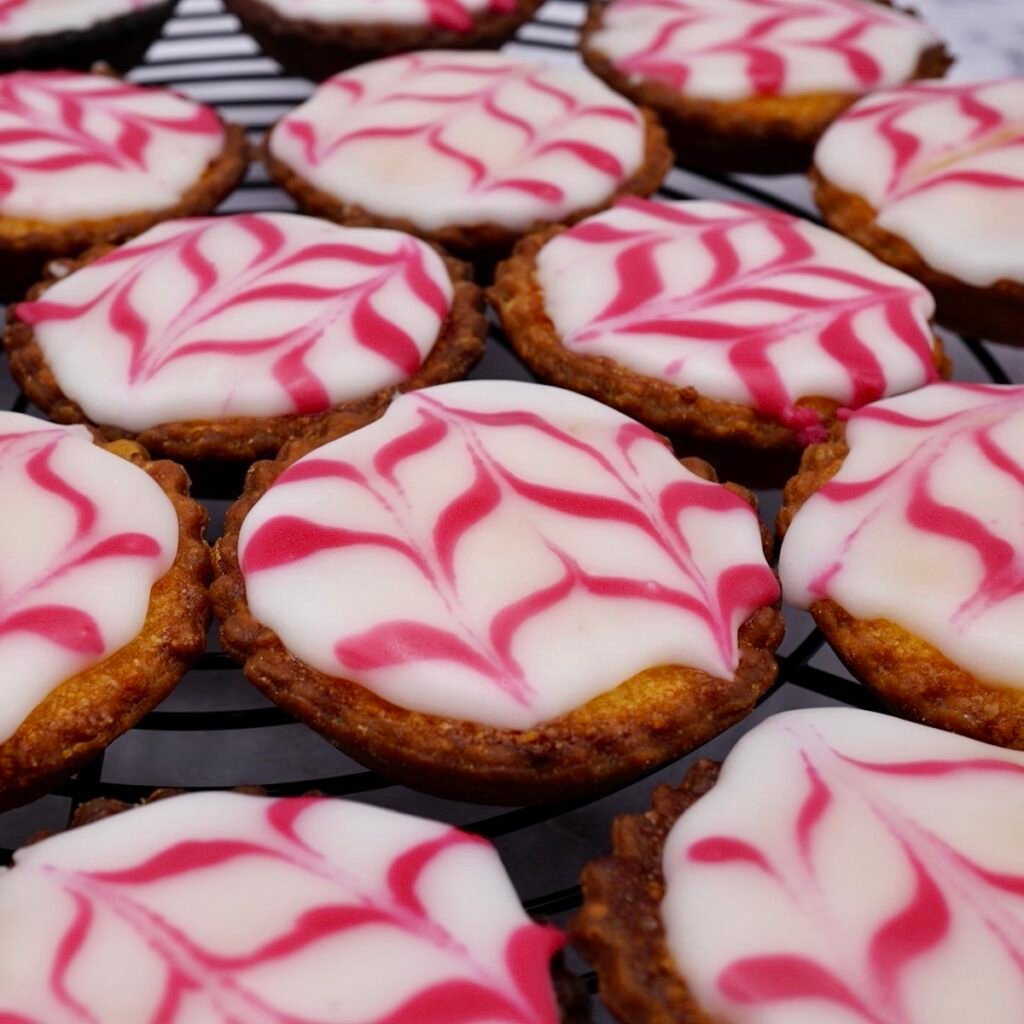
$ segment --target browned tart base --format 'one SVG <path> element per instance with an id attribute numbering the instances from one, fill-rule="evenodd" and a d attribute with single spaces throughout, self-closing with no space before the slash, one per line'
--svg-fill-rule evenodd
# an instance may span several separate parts
<path id="1" fill-rule="evenodd" d="M 159 222 L 176 218 L 209 214 L 235 188 L 245 175 L 249 161 L 249 148 L 243 127 L 227 124 L 225 146 L 221 153 L 208 167 L 198 182 L 173 206 L 98 220 L 55 223 L 0 216 L 0 302 L 20 299 L 31 285 L 40 279 L 47 263 L 53 258 L 76 256 L 97 245 L 118 243 L 141 233 Z"/>
<path id="2" fill-rule="evenodd" d="M 852 239 L 885 262 L 921 281 L 935 296 L 939 322 L 961 333 L 1013 345 L 1024 345 L 1024 281 L 1001 280 L 989 287 L 973 286 L 932 268 L 906 240 L 880 227 L 877 222 L 877 212 L 860 196 L 843 191 L 826 179 L 816 168 L 812 168 L 811 177 L 815 200 L 828 226 Z"/>
<path id="3" fill-rule="evenodd" d="M 294 198 L 303 211 L 348 226 L 391 228 L 416 235 L 466 258 L 495 258 L 507 253 L 518 239 L 528 233 L 547 226 L 547 222 L 538 221 L 521 231 L 515 231 L 497 224 L 451 225 L 429 232 L 404 219 L 382 216 L 316 188 L 270 152 L 269 141 L 273 128 L 263 146 L 263 158 L 271 178 Z M 600 203 L 574 212 L 562 220 L 565 224 L 574 223 L 609 207 L 620 197 L 630 195 L 646 197 L 656 190 L 672 165 L 672 154 L 666 142 L 665 133 L 653 113 L 644 108 L 645 136 L 644 157 L 638 170 Z"/>
<path id="4" fill-rule="evenodd" d="M 766 452 L 793 453 L 804 447 L 794 431 L 745 405 L 705 397 L 691 387 L 679 387 L 632 370 L 607 357 L 581 355 L 565 349 L 545 309 L 543 292 L 537 278 L 537 256 L 545 244 L 565 229 L 557 225 L 526 237 L 517 244 L 511 257 L 501 264 L 488 296 L 499 315 L 510 343 L 526 364 L 545 380 L 595 398 L 674 438 L 697 438 L 717 446 L 727 445 L 756 450 L 759 459 Z M 832 399 L 810 396 L 799 401 L 798 406 L 814 409 L 826 425 L 834 420 L 839 405 Z M 942 376 L 948 377 L 952 367 L 937 337 L 933 349 L 934 364 Z"/>
<path id="5" fill-rule="evenodd" d="M 664 123 L 679 165 L 715 172 L 741 172 L 761 174 L 803 173 L 810 165 L 815 144 L 826 127 L 861 96 L 847 93 L 817 93 L 794 96 L 761 96 L 738 101 L 722 101 L 687 98 L 667 84 L 651 80 L 635 81 L 615 68 L 610 58 L 590 42 L 602 24 L 604 0 L 592 0 L 580 43 L 584 62 L 612 87 L 635 102 L 655 110 Z M 941 44 L 924 52 L 912 78 L 942 77 L 954 60 Z"/>
<path id="6" fill-rule="evenodd" d="M 583 906 L 569 927 L 571 940 L 597 968 L 600 994 L 608 1007 L 625 1024 L 713 1024 L 692 997 L 669 952 L 660 907 L 666 887 L 662 866 L 663 849 L 668 834 L 680 816 L 715 785 L 720 765 L 703 759 L 696 762 L 678 787 L 660 786 L 653 792 L 652 809 L 644 814 L 618 817 L 613 824 L 613 854 L 587 864 L 582 876 Z"/>
<path id="7" fill-rule="evenodd" d="M 0 43 L 0 73 L 22 70 L 57 69 L 90 70 L 94 64 L 104 63 L 124 73 L 140 63 L 149 46 L 160 36 L 162 29 L 175 7 L 176 0 L 165 0 L 165 2 L 104 21 L 84 30 L 72 30 Z"/>
<path id="8" fill-rule="evenodd" d="M 102 662 L 61 683 L 31 713 L 12 736 L 0 744 L 0 811 L 24 804 L 52 790 L 133 725 L 166 697 L 205 647 L 209 613 L 207 589 L 210 573 L 209 551 L 203 539 L 207 518 L 205 510 L 188 496 L 189 480 L 182 467 L 168 461 L 153 462 L 139 445 L 122 441 L 107 446 L 110 451 L 144 469 L 162 488 L 174 506 L 179 522 L 179 547 L 172 567 L 152 588 L 146 620 L 138 636 Z"/>
<path id="9" fill-rule="evenodd" d="M 982 681 L 960 667 L 929 643 L 895 623 L 882 619 L 858 620 L 829 598 L 813 602 L 810 612 L 837 655 L 855 677 L 877 694 L 886 705 L 906 718 L 1008 748 L 1024 750 L 1024 690 Z M 838 472 L 848 452 L 843 424 L 835 425 L 831 442 L 810 447 L 804 454 L 800 471 L 785 487 L 783 505 L 778 518 L 778 535 L 784 536 L 792 520 L 804 503 Z"/>
<path id="10" fill-rule="evenodd" d="M 47 363 L 31 326 L 18 318 L 15 306 L 3 338 L 12 376 L 29 399 L 50 418 L 61 423 L 88 423 L 106 440 L 132 438 L 154 453 L 183 460 L 215 459 L 245 461 L 274 456 L 288 440 L 321 432 L 328 421 L 353 429 L 375 419 L 397 393 L 463 378 L 483 354 L 486 330 L 482 295 L 465 265 L 447 256 L 443 257 L 454 286 L 453 304 L 435 345 L 418 371 L 399 384 L 317 414 L 294 414 L 263 418 L 241 417 L 162 424 L 134 435 L 115 426 L 92 423 L 77 403 L 65 395 Z M 62 278 L 110 251 L 109 245 L 92 250 L 75 263 L 60 267 Z M 39 297 L 60 278 L 49 277 L 28 292 L 30 301 Z"/>
<path id="11" fill-rule="evenodd" d="M 359 64 L 402 53 L 425 49 L 490 49 L 499 47 L 511 37 L 521 25 L 532 17 L 541 0 L 517 0 L 515 10 L 508 12 L 483 11 L 474 17 L 472 28 L 464 32 L 428 25 L 403 25 L 391 23 L 354 23 L 333 25 L 284 16 L 259 0 L 225 0 L 225 6 L 240 19 L 244 28 L 260 45 L 264 52 L 293 73 L 318 81 Z"/>
<path id="12" fill-rule="evenodd" d="M 459 799 L 498 804 L 524 804 L 573 799 L 619 786 L 695 748 L 747 715 L 777 677 L 774 651 L 782 639 L 783 619 L 776 607 L 761 607 L 739 629 L 740 664 L 733 679 L 721 679 L 682 665 L 649 668 L 570 713 L 526 731 L 509 730 L 412 711 L 391 704 L 358 683 L 320 673 L 288 652 L 277 635 L 255 619 L 248 605 L 238 558 L 239 531 L 247 513 L 286 466 L 318 446 L 313 440 L 287 446 L 277 461 L 253 465 L 242 498 L 228 511 L 224 535 L 213 552 L 217 577 L 211 592 L 225 650 L 242 663 L 248 679 L 275 702 L 358 761 L 385 776 L 419 790 Z M 715 475 L 707 464 L 687 459 L 687 467 L 710 480 Z M 754 497 L 740 488 L 732 488 L 753 504 Z"/>

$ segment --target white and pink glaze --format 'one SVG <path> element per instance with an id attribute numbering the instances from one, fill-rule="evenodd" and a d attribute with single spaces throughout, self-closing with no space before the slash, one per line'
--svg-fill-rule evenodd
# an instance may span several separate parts
<path id="1" fill-rule="evenodd" d="M 10 738 L 35 707 L 63 681 L 97 664 L 132 640 L 143 627 L 153 584 L 170 568 L 178 548 L 178 522 L 173 506 L 161 489 L 143 470 L 93 444 L 86 428 L 58 426 L 18 413 L 0 412 L 0 613 L 0 662 L 3 666 L 3 684 L 0 688 L 0 743 Z"/>
<path id="2" fill-rule="evenodd" d="M 39 300 L 18 306 L 18 317 L 30 325 L 61 390 L 80 405 L 91 421 L 136 432 L 169 422 L 314 413 L 400 383 L 417 371 L 436 341 L 451 307 L 453 285 L 441 257 L 423 242 L 398 232 L 340 227 L 326 221 L 289 214 L 264 213 L 166 222 L 56 283 Z"/>
<path id="3" fill-rule="evenodd" d="M 666 444 L 640 424 L 590 399 L 559 389 L 502 380 L 444 385 L 400 396 L 379 421 L 311 452 L 283 473 L 251 510 L 241 529 L 239 551 L 249 607 L 257 620 L 273 629 L 289 652 L 328 675 L 351 679 L 401 707 L 502 728 L 526 729 L 582 706 L 640 671 L 662 665 L 685 665 L 730 679 L 738 665 L 738 627 L 755 610 L 776 601 L 779 587 L 763 556 L 757 516 L 745 502 L 723 486 L 701 480 L 681 467 Z"/>
<path id="4" fill-rule="evenodd" d="M 0 42 L 12 42 L 37 36 L 45 36 L 65 32 L 84 31 L 104 22 L 155 6 L 165 0 L 0 0 Z"/>
<path id="5" fill-rule="evenodd" d="M 937 379 L 929 320 L 935 304 L 923 285 L 888 267 L 846 239 L 795 217 L 746 204 L 697 201 L 666 203 L 630 198 L 553 238 L 537 255 L 537 276 L 547 312 L 565 349 L 577 355 L 605 357 L 640 374 L 720 400 L 742 404 L 796 431 L 802 441 L 822 440 L 825 432 L 819 414 L 796 403 L 810 396 L 829 398 L 852 409 L 892 394 L 907 391 Z"/>
<path id="6" fill-rule="evenodd" d="M 829 93 L 857 94 L 898 84 L 913 76 L 922 54 L 940 40 L 924 23 L 896 9 L 866 0 L 614 0 L 602 11 L 601 26 L 589 39 L 590 47 L 608 56 L 616 70 L 634 82 L 657 82 L 690 98 L 717 101 L 738 101 L 759 96 Z"/>
<path id="7" fill-rule="evenodd" d="M 470 32 L 480 15 L 509 13 L 517 9 L 517 0 L 260 0 L 263 4 L 288 20 L 313 22 L 328 25 L 360 24 L 403 25 L 429 25 L 440 30 L 459 32 Z"/>
<path id="8" fill-rule="evenodd" d="M 210 163 L 221 153 L 226 138 L 223 124 L 213 111 L 165 89 L 140 87 L 105 75 L 57 71 L 0 74 L 0 216 L 52 223 L 97 220 L 119 215 L 162 209 L 179 201 L 201 178 Z"/>
<path id="9" fill-rule="evenodd" d="M 815 165 L 830 184 L 863 198 L 876 212 L 877 225 L 909 242 L 929 266 L 975 286 L 987 287 L 1001 280 L 1024 283 L 1024 77 L 970 83 L 929 81 L 874 95 L 860 101 L 827 130 L 815 151 Z"/>
<path id="10" fill-rule="evenodd" d="M 281 799 L 206 792 L 159 801 L 48 839 L 17 852 L 13 869 L 0 874 L 0 1019 L 11 1024 L 53 1024 L 58 1021 L 130 1021 L 134 1024 L 430 1024 L 556 1024 L 560 1019 L 550 973 L 550 959 L 564 942 L 557 929 L 533 923 L 523 911 L 494 848 L 484 840 L 438 823 L 352 802 L 306 798 Z"/>
<path id="11" fill-rule="evenodd" d="M 845 427 L 850 450 L 838 474 L 809 500 L 794 518 L 782 546 L 780 572 L 786 600 L 802 609 L 827 597 L 858 619 L 891 621 L 926 641 L 980 681 L 1024 689 L 1024 491 L 1024 386 L 942 383 L 875 404 L 853 414 Z"/>
<path id="12" fill-rule="evenodd" d="M 1024 1014 L 1024 755 L 883 715 L 835 707 L 774 715 L 742 738 L 728 756 L 716 786 L 683 814 L 668 836 L 663 861 L 667 890 L 661 911 L 673 960 L 708 1019 L 736 1024 L 961 1024 L 964 1020 L 1017 1024 Z"/>
<path id="13" fill-rule="evenodd" d="M 523 231 L 537 221 L 556 221 L 575 210 L 602 203 L 642 165 L 646 128 L 638 109 L 582 69 L 553 67 L 508 55 L 486 52 L 430 51 L 375 61 L 336 76 L 320 86 L 311 98 L 281 120 L 270 135 L 270 152 L 307 182 L 343 202 L 360 206 L 376 216 L 405 219 L 421 230 L 432 231 L 448 225 L 492 224 Z"/>

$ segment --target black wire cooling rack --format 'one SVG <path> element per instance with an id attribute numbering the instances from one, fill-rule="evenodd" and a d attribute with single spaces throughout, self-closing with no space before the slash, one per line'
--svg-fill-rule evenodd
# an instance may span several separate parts
<path id="1" fill-rule="evenodd" d="M 698 756 L 723 757 L 739 735 L 767 715 L 790 708 L 839 704 L 880 710 L 874 699 L 845 672 L 807 615 L 787 609 L 787 636 L 780 653 L 780 680 L 749 718 L 685 759 L 606 797 L 577 803 L 507 810 L 462 804 L 417 794 L 366 771 L 264 699 L 221 651 L 213 630 L 207 652 L 169 698 L 53 795 L 0 817 L 0 864 L 35 831 L 62 829 L 79 803 L 100 796 L 135 801 L 161 786 L 196 789 L 258 784 L 279 796 L 313 789 L 448 821 L 494 840 L 529 911 L 563 923 L 579 904 L 578 878 L 584 863 L 606 851 L 613 817 L 646 809 L 656 784 L 681 780 L 689 761 Z M 217 0 L 181 0 L 175 17 L 131 78 L 141 83 L 173 86 L 198 100 L 216 105 L 228 120 L 244 125 L 255 140 L 280 116 L 311 93 L 310 82 L 288 76 L 246 36 Z M 746 199 L 816 220 L 804 180 L 700 175 L 673 169 L 661 193 L 667 197 Z M 508 49 L 554 61 L 576 61 L 575 42 L 586 9 L 582 0 L 549 0 Z M 1024 353 L 942 332 L 960 380 L 1024 381 Z M 242 470 L 201 467 L 193 471 L 194 493 L 210 509 L 210 541 L 219 536 L 225 510 L 242 489 Z M 222 212 L 293 209 L 292 201 L 268 181 L 262 166 L 253 165 L 243 186 L 222 205 Z M 532 379 L 493 330 L 486 355 L 473 377 Z M 0 368 L 0 407 L 31 412 L 4 368 Z M 779 504 L 779 491 L 761 492 L 763 516 L 770 524 Z M 595 979 L 580 962 L 575 965 L 593 990 Z M 597 1022 L 611 1020 L 600 1006 L 594 1006 Z M 954 51 L 963 40 L 950 38 Z"/>

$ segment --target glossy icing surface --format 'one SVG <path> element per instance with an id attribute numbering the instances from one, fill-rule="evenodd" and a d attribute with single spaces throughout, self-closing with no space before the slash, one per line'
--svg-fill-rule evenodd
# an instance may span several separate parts
<path id="1" fill-rule="evenodd" d="M 782 548 L 779 568 L 787 601 L 800 608 L 828 597 L 857 619 L 887 619 L 925 640 L 979 680 L 1024 688 L 1024 533 L 1024 386 L 938 384 L 858 411 L 846 425 L 850 452 L 837 475 L 808 501 L 794 518 Z"/>
<path id="2" fill-rule="evenodd" d="M 846 407 L 858 407 L 885 395 L 910 390 L 937 378 L 928 321 L 935 304 L 923 286 L 877 261 L 858 246 L 799 218 L 742 204 L 699 201 L 664 203 L 626 198 L 611 209 L 581 222 L 547 243 L 537 257 L 537 277 L 548 313 L 564 347 L 575 354 L 606 357 L 641 374 L 681 387 L 692 387 L 705 396 L 750 407 L 792 429 L 805 441 L 824 439 L 824 429 L 815 411 L 795 406 L 799 399 L 811 396 L 830 397 Z"/>
<path id="3" fill-rule="evenodd" d="M 555 221 L 573 211 L 603 202 L 641 166 L 646 131 L 638 110 L 584 70 L 553 67 L 497 53 L 431 51 L 372 62 L 332 78 L 272 130 L 271 153 L 320 190 L 379 216 L 405 219 L 426 232 L 448 225 L 494 224 L 523 231 L 538 220 Z"/>
<path id="4" fill-rule="evenodd" d="M 453 287 L 441 257 L 422 241 L 398 232 L 344 228 L 316 218 L 267 213 L 166 222 L 56 283 L 39 300 L 18 306 L 19 317 L 29 324 L 63 392 L 79 403 L 92 422 L 138 431 L 168 422 L 318 412 L 402 382 L 418 369 L 435 342 L 451 306 Z"/>
<path id="5" fill-rule="evenodd" d="M 61 32 L 85 30 L 105 21 L 158 5 L 164 0 L 0 0 L 0 41 L 14 41 L 34 36 L 43 36 Z"/>
<path id="6" fill-rule="evenodd" d="M 144 625 L 152 585 L 170 568 L 178 548 L 178 521 L 173 507 L 159 486 L 143 470 L 93 444 L 85 428 L 56 426 L 22 414 L 2 412 L 0 416 L 0 633 L 0 662 L 4 666 L 0 700 L 0 744 L 10 737 L 30 713 L 57 685 L 103 660 L 133 639 Z"/>
<path id="7" fill-rule="evenodd" d="M 64 72 L 17 72 L 0 76 L 0 216 L 50 222 L 101 219 L 118 215 L 159 209 L 172 205 L 199 181 L 210 162 L 223 150 L 225 128 L 213 111 L 164 89 L 139 87 L 107 76 Z"/>
<path id="8" fill-rule="evenodd" d="M 1024 282 L 1024 77 L 967 83 L 929 81 L 862 99 L 827 130 L 816 150 L 814 162 L 826 179 L 841 189 L 862 196 L 877 213 L 877 224 L 909 242 L 929 266 L 974 285 L 985 287 L 1001 280 Z"/>
<path id="9" fill-rule="evenodd" d="M 668 892 L 661 908 L 672 956 L 701 1007 L 711 1018 L 737 1024 L 958 1024 L 968 1018 L 992 1024 L 1016 1024 L 1024 1015 L 1024 846 L 1019 825 L 1024 816 L 1024 755 L 886 716 L 850 709 L 816 709 L 774 715 L 738 741 L 713 789 L 682 815 L 670 833 L 663 853 Z"/>
<path id="10" fill-rule="evenodd" d="M 475 18 L 484 13 L 507 13 L 516 9 L 517 0 L 263 0 L 264 4 L 291 20 L 304 20 L 327 24 L 379 24 L 430 25 L 441 30 L 468 32 L 474 27 Z"/>
<path id="11" fill-rule="evenodd" d="M 140 1024 L 431 1024 L 556 1024 L 559 1019 L 548 962 L 564 941 L 556 929 L 532 923 L 522 909 L 493 847 L 486 841 L 441 824 L 339 799 L 273 799 L 220 792 L 175 797 L 117 815 L 19 851 L 13 870 L 0 874 L 0 1019 L 19 1024 L 50 1024 L 62 1020 L 131 1021 Z"/>
<path id="12" fill-rule="evenodd" d="M 737 101 L 757 96 L 810 94 L 823 92 L 857 94 L 899 83 L 913 76 L 923 52 L 939 42 L 927 25 L 897 10 L 865 0 L 613 0 L 603 12 L 600 29 L 590 37 L 590 46 L 608 56 L 617 70 L 635 81 L 654 81 L 695 99 Z"/>
<path id="13" fill-rule="evenodd" d="M 754 610 L 776 600 L 778 586 L 763 557 L 756 515 L 737 495 L 688 473 L 654 434 L 622 415 L 580 395 L 538 385 L 490 381 L 445 385 L 399 396 L 381 420 L 312 452 L 284 472 L 248 514 L 240 535 L 240 557 L 249 606 L 257 620 L 273 629 L 290 652 L 325 673 L 353 680 L 401 707 L 504 728 L 524 729 L 567 713 L 647 668 L 681 664 L 731 679 L 738 662 L 737 628 Z"/>

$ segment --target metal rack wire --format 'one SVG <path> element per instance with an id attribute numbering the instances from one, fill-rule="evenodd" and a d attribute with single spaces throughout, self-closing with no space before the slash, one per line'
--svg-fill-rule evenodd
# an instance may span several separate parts
<path id="1" fill-rule="evenodd" d="M 651 789 L 661 781 L 679 781 L 693 756 L 723 757 L 739 734 L 766 715 L 787 708 L 839 703 L 878 710 L 875 700 L 844 671 L 807 615 L 788 610 L 779 681 L 750 717 L 690 757 L 620 791 L 595 800 L 533 808 L 483 808 L 426 797 L 394 785 L 349 760 L 249 688 L 237 666 L 222 653 L 212 630 L 209 650 L 168 700 L 58 791 L 28 807 L 0 816 L 0 863 L 36 830 L 62 828 L 78 804 L 100 795 L 134 801 L 158 787 L 207 788 L 259 783 L 276 795 L 319 790 L 447 820 L 495 840 L 529 911 L 563 921 L 579 903 L 578 875 L 585 861 L 605 851 L 613 817 L 647 808 Z M 132 78 L 140 82 L 173 86 L 197 99 L 217 105 L 227 119 L 245 125 L 255 139 L 313 88 L 304 80 L 286 76 L 239 28 L 217 0 L 181 0 L 177 13 Z M 667 198 L 743 198 L 815 219 L 803 180 L 699 175 L 675 169 L 662 189 Z M 550 0 L 509 48 L 555 61 L 575 61 L 574 44 L 585 12 L 582 0 Z M 944 333 L 959 378 L 1003 382 L 1024 379 L 1023 354 Z M 194 492 L 211 510 L 210 540 L 219 535 L 223 513 L 241 488 L 241 471 L 204 468 L 195 475 Z M 294 208 L 289 198 L 268 182 L 262 167 L 253 166 L 244 185 L 222 205 L 223 212 Z M 489 340 L 488 354 L 473 376 L 531 379 L 495 330 Z M 0 369 L 0 404 L 24 412 L 27 404 L 4 369 Z M 778 505 L 778 491 L 761 494 L 763 512 L 770 522 Z M 593 976 L 577 965 L 593 989 Z M 596 1020 L 610 1020 L 598 1006 Z"/>

